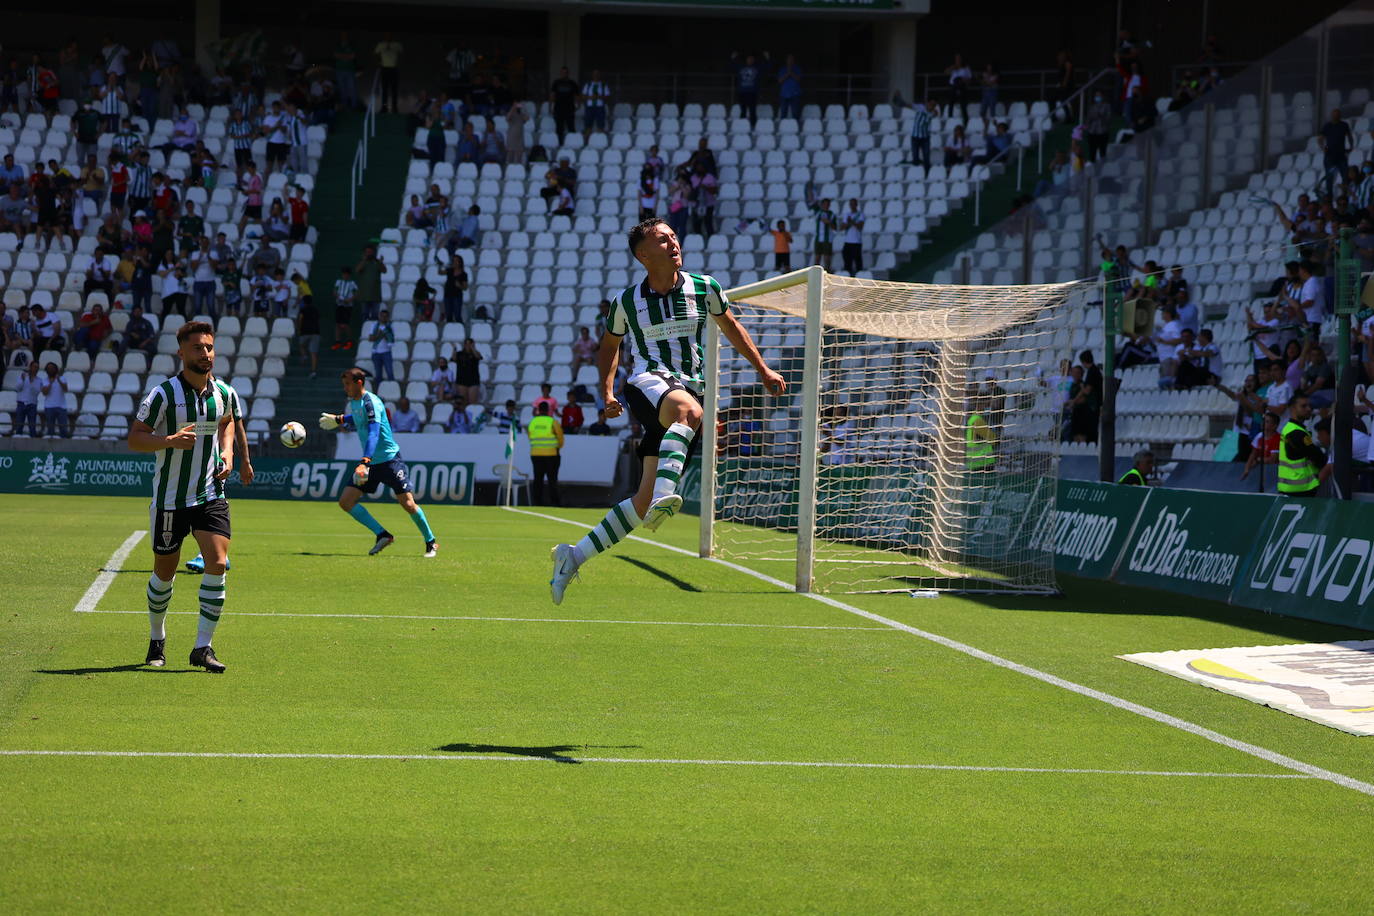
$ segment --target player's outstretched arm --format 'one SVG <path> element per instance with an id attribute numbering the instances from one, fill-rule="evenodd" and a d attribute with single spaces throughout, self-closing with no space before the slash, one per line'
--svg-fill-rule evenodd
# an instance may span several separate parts
<path id="1" fill-rule="evenodd" d="M 780 395 L 787 390 L 787 384 L 781 375 L 767 366 L 749 332 L 741 325 L 733 314 L 728 311 L 722 314 L 713 316 L 721 332 L 736 350 L 743 355 L 758 372 L 767 391 L 774 396 Z"/>
<path id="2" fill-rule="evenodd" d="M 621 415 L 623 408 L 614 396 L 614 383 L 618 365 L 621 336 L 605 331 L 602 336 L 597 355 L 599 376 L 600 392 L 608 418 L 614 418 Z"/>

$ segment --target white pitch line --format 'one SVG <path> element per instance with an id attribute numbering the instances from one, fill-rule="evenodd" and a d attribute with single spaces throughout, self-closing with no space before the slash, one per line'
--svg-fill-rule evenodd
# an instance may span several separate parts
<path id="1" fill-rule="evenodd" d="M 1318 767 L 1254 744 L 1239 740 L 1172 715 L 1001 657 L 964 643 L 893 620 L 820 594 L 802 592 L 802 596 L 873 621 L 986 662 L 1137 715 L 1296 772 L 1374 797 L 1374 784 Z M 792 587 L 783 581 L 740 565 L 712 557 L 710 561 L 790 591 Z M 509 511 L 585 528 L 583 523 L 514 507 L 504 507 Z M 696 552 L 629 534 L 628 539 L 695 557 Z"/>
<path id="2" fill-rule="evenodd" d="M 877 626 L 793 625 L 723 622 L 632 620 L 606 619 L 493 617 L 485 616 L 375 614 L 347 613 L 243 612 L 233 611 L 232 617 L 345 618 L 392 620 L 457 621 L 483 621 L 529 623 L 604 624 L 667 626 L 788 629 L 793 630 L 832 630 L 878 632 L 892 632 L 889 628 Z M 147 611 L 111 610 L 98 610 L 89 613 L 106 614 L 146 615 Z M 197 611 L 169 611 L 170 614 L 197 615 Z"/>
<path id="3" fill-rule="evenodd" d="M 105 566 L 100 571 L 88 589 L 74 607 L 74 612 L 87 613 L 94 612 L 97 604 L 104 595 L 125 561 L 142 538 L 148 533 L 144 530 L 136 530 L 116 549 Z"/>
<path id="4" fill-rule="evenodd" d="M 131 758 L 154 758 L 294 760 L 421 761 L 463 762 L 476 761 L 628 764 L 665 765 L 907 770 L 1070 775 L 1113 775 L 1118 776 L 1265 779 L 1315 779 L 1313 775 L 1185 771 L 1116 770 L 1108 769 L 1024 767 L 974 765 L 814 761 L 588 757 L 553 755 L 381 754 L 320 753 L 304 752 L 223 752 L 0 749 L 0 756 Z"/>

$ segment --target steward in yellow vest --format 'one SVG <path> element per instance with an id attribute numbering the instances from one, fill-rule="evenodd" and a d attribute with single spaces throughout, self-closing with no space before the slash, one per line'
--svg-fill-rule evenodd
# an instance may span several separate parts
<path id="1" fill-rule="evenodd" d="M 560 424 L 550 414 L 550 408 L 548 402 L 541 402 L 536 406 L 535 415 L 529 422 L 526 431 L 529 440 L 531 460 L 533 471 L 533 491 L 535 504 L 557 506 L 561 504 L 558 483 L 558 473 L 561 463 L 560 450 L 564 443 L 564 434 Z M 550 489 L 550 503 L 544 502 L 544 483 L 547 479 Z"/>
<path id="2" fill-rule="evenodd" d="M 1278 474 L 1278 490 L 1280 494 L 1295 497 L 1313 497 L 1320 483 L 1318 476 L 1326 461 L 1325 453 L 1314 443 L 1311 435 L 1302 424 L 1311 417 L 1312 407 L 1306 395 L 1294 395 L 1289 402 L 1289 418 L 1281 432 Z"/>

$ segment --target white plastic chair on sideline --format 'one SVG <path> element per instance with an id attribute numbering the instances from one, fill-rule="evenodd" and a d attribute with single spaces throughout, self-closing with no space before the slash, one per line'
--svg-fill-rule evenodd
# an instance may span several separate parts
<path id="1" fill-rule="evenodd" d="M 503 505 L 507 503 L 506 484 L 508 469 L 510 474 L 509 486 L 514 494 L 511 505 L 519 505 L 519 494 L 522 489 L 524 493 L 525 505 L 531 506 L 530 485 L 530 475 L 520 469 L 513 460 L 508 463 L 501 463 L 493 466 L 493 472 L 498 479 L 497 505 Z"/>

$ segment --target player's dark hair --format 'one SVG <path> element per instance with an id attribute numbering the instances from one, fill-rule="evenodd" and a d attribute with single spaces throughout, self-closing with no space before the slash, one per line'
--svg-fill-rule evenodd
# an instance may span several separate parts
<path id="1" fill-rule="evenodd" d="M 535 406 L 535 413 L 539 415 L 548 415 L 550 412 L 550 406 L 547 401 L 543 401 Z"/>
<path id="2" fill-rule="evenodd" d="M 192 321 L 184 324 L 179 328 L 176 334 L 176 339 L 179 345 L 192 335 L 203 334 L 214 335 L 214 331 L 213 327 L 210 323 L 201 321 Z"/>
<path id="3" fill-rule="evenodd" d="M 1296 405 L 1300 401 L 1305 401 L 1309 399 L 1307 394 L 1300 393 L 1296 393 L 1292 395 L 1287 403 L 1287 407 L 1290 409 Z"/>
<path id="4" fill-rule="evenodd" d="M 342 378 L 352 381 L 363 381 L 367 378 L 368 374 L 366 370 L 359 367 L 353 367 L 345 370 L 340 374 Z"/>
<path id="5" fill-rule="evenodd" d="M 668 225 L 663 218 L 651 217 L 640 222 L 631 228 L 628 234 L 628 242 L 630 251 L 633 256 L 637 251 L 637 247 L 648 235 L 653 228 L 661 224 Z"/>

